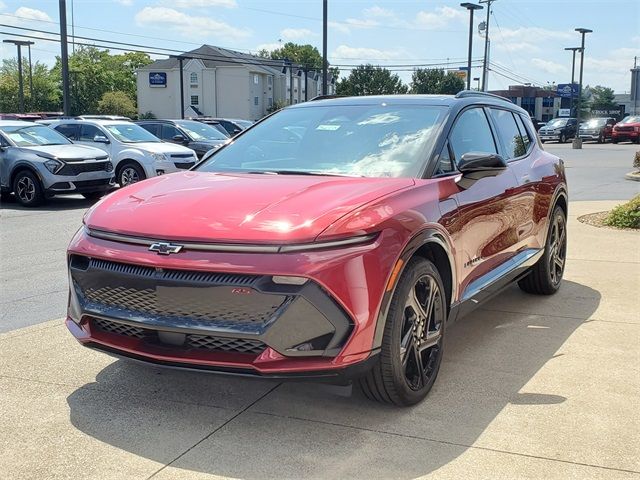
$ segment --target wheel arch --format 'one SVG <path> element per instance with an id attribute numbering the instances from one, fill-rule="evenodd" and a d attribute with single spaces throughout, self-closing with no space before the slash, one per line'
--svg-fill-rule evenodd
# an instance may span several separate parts
<path id="1" fill-rule="evenodd" d="M 43 189 L 44 188 L 43 183 L 43 179 L 39 172 L 34 166 L 27 162 L 19 162 L 13 168 L 10 175 L 10 180 L 9 187 L 13 192 L 13 187 L 15 179 L 20 172 L 27 170 L 34 174 L 40 183 Z"/>
<path id="2" fill-rule="evenodd" d="M 407 244 L 396 261 L 394 270 L 400 266 L 395 276 L 388 280 L 393 283 L 392 289 L 386 288 L 377 317 L 373 346 L 374 350 L 380 348 L 390 304 L 397 285 L 397 281 L 403 273 L 410 260 L 415 257 L 424 258 L 434 263 L 442 278 L 446 296 L 448 313 L 457 294 L 457 288 L 456 267 L 451 243 L 443 232 L 436 228 L 428 228 L 415 234 Z"/>
<path id="3" fill-rule="evenodd" d="M 126 157 L 117 162 L 117 165 L 114 170 L 115 172 L 116 178 L 119 177 L 121 171 L 126 165 L 131 164 L 132 164 L 142 169 L 142 170 L 146 175 L 146 171 L 144 167 L 141 162 L 133 158 Z"/>

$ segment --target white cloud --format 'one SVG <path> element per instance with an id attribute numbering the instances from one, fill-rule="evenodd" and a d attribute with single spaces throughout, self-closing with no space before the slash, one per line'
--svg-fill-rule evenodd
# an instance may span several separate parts
<path id="1" fill-rule="evenodd" d="M 346 24 L 338 22 L 329 21 L 328 23 L 328 27 L 337 31 L 341 33 L 347 34 L 351 33 L 351 29 Z"/>
<path id="2" fill-rule="evenodd" d="M 248 30 L 234 27 L 225 23 L 206 16 L 192 16 L 174 9 L 163 7 L 146 7 L 137 13 L 135 17 L 136 23 L 140 26 L 153 26 L 161 28 L 168 28 L 177 32 L 187 37 L 198 38 L 212 36 L 229 40 L 235 40 L 247 37 L 251 34 Z"/>
<path id="3" fill-rule="evenodd" d="M 48 14 L 43 11 L 26 7 L 21 7 L 16 10 L 14 15 L 21 20 L 37 20 L 52 21 L 52 18 Z"/>
<path id="4" fill-rule="evenodd" d="M 493 41 L 492 39 L 492 44 L 495 43 L 494 47 L 496 50 L 510 52 L 527 52 L 531 53 L 540 52 L 542 49 L 538 46 L 530 43 L 524 42 L 503 42 L 499 43 L 495 41 L 495 36 Z"/>
<path id="5" fill-rule="evenodd" d="M 313 31 L 303 28 L 298 29 L 292 28 L 287 28 L 280 31 L 280 35 L 283 39 L 292 40 L 302 39 L 317 35 Z"/>
<path id="6" fill-rule="evenodd" d="M 222 7 L 227 8 L 237 8 L 237 0 L 163 0 L 162 4 L 172 7 L 185 9 L 196 8 Z M 130 0 L 124 0 L 127 1 L 132 1 Z"/>
<path id="7" fill-rule="evenodd" d="M 378 6 L 374 6 L 363 10 L 364 15 L 370 17 L 390 18 L 395 17 L 395 12 Z"/>
<path id="8" fill-rule="evenodd" d="M 355 60 L 359 62 L 370 60 L 391 60 L 395 58 L 401 58 L 405 53 L 398 50 L 382 50 L 373 48 L 361 47 L 352 47 L 345 45 L 341 45 L 336 48 L 332 54 L 332 58 Z"/>
<path id="9" fill-rule="evenodd" d="M 369 28 L 374 27 L 379 25 L 379 22 L 373 19 L 363 19 L 353 18 L 349 18 L 344 22 L 350 26 L 358 28 Z"/>
<path id="10" fill-rule="evenodd" d="M 133 0 L 114 0 L 115 2 L 120 4 L 124 6 L 132 6 L 133 4 Z"/>
<path id="11" fill-rule="evenodd" d="M 415 25 L 421 28 L 430 29 L 442 28 L 447 26 L 452 21 L 458 21 L 468 18 L 468 14 L 463 9 L 456 9 L 446 6 L 436 8 L 434 11 L 420 11 L 416 14 Z"/>
<path id="12" fill-rule="evenodd" d="M 266 43 L 260 44 L 256 47 L 256 51 L 264 50 L 271 51 L 278 49 L 282 47 L 282 44 L 275 42 L 273 43 Z"/>
<path id="13" fill-rule="evenodd" d="M 535 67 L 545 72 L 553 74 L 559 74 L 567 72 L 568 68 L 564 65 L 548 60 L 537 58 L 531 59 L 531 64 Z"/>

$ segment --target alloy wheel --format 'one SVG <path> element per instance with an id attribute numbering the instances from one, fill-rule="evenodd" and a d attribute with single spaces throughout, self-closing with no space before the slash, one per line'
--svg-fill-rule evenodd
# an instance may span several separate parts
<path id="1" fill-rule="evenodd" d="M 445 314 L 442 307 L 441 292 L 435 279 L 429 275 L 423 275 L 415 283 L 409 294 L 404 307 L 401 335 L 400 353 L 405 380 L 410 388 L 415 391 L 419 390 L 429 383 L 438 370 L 438 365 L 441 352 Z"/>
<path id="2" fill-rule="evenodd" d="M 564 217 L 561 215 L 556 215 L 553 222 L 549 247 L 549 269 L 551 280 L 554 285 L 558 284 L 562 278 L 566 259 L 566 225 Z"/>
<path id="3" fill-rule="evenodd" d="M 138 182 L 140 179 L 139 175 L 136 169 L 132 167 L 125 167 L 122 171 L 120 175 L 120 183 L 122 187 Z"/>
<path id="4" fill-rule="evenodd" d="M 29 203 L 33 201 L 36 195 L 36 188 L 35 184 L 31 178 L 27 176 L 22 176 L 17 183 L 16 193 L 20 200 L 25 203 Z"/>

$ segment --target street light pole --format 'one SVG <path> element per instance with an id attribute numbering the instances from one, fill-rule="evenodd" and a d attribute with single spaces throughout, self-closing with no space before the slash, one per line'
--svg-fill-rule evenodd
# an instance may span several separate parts
<path id="1" fill-rule="evenodd" d="M 474 10 L 479 10 L 484 8 L 479 5 L 471 3 L 466 2 L 459 5 L 465 8 L 469 11 L 470 15 L 469 31 L 468 50 L 467 75 L 467 87 L 466 85 L 467 90 L 471 90 L 471 71 L 472 53 L 473 31 L 473 22 Z"/>
<path id="2" fill-rule="evenodd" d="M 66 2 L 67 0 L 59 0 L 60 30 L 61 54 L 61 70 L 63 90 L 63 111 L 65 116 L 70 116 L 70 102 L 69 79 L 68 53 L 67 34 Z"/>
<path id="3" fill-rule="evenodd" d="M 582 149 L 582 141 L 579 136 L 579 132 L 581 117 L 581 110 L 582 106 L 581 104 L 582 96 L 581 98 L 582 91 L 583 73 L 584 61 L 585 39 L 585 35 L 588 33 L 592 33 L 592 30 L 584 28 L 576 28 L 575 31 L 581 33 L 581 50 L 580 48 L 581 57 L 579 79 L 579 93 L 578 97 L 579 105 L 576 114 L 576 135 L 573 140 L 572 147 L 574 149 Z"/>
<path id="4" fill-rule="evenodd" d="M 485 28 L 485 40 L 484 53 L 483 64 L 482 87 L 482 91 L 487 91 L 488 87 L 488 67 L 489 45 L 489 29 L 490 19 L 491 5 L 494 0 L 480 0 L 479 4 L 480 3 L 487 3 L 487 12 Z"/>
<path id="5" fill-rule="evenodd" d="M 323 74 L 322 87 L 322 95 L 327 95 L 328 70 L 327 49 L 327 36 L 328 14 L 328 0 L 323 0 L 323 61 L 322 70 Z"/>
<path id="6" fill-rule="evenodd" d="M 477 81 L 477 90 L 480 91 L 480 77 L 474 77 L 473 80 L 476 81 Z"/>
<path id="7" fill-rule="evenodd" d="M 31 60 L 30 47 L 34 42 L 18 40 L 3 40 L 3 43 L 13 44 L 17 47 L 18 63 L 19 99 L 19 113 L 24 113 L 25 108 L 24 103 L 24 83 L 23 79 L 22 56 L 22 47 L 26 45 L 29 49 L 29 54 L 30 76 L 31 74 Z M 31 80 L 31 84 L 30 97 L 33 93 L 32 81 Z"/>
<path id="8" fill-rule="evenodd" d="M 572 91 L 570 99 L 570 112 L 574 111 L 573 110 L 573 85 L 575 82 L 575 63 L 576 51 L 580 51 L 582 47 L 568 47 L 563 50 L 570 51 L 572 51 L 572 66 L 571 81 L 571 85 Z"/>

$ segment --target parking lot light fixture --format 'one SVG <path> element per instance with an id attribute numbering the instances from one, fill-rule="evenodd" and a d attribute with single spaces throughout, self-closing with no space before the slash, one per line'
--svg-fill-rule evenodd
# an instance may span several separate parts
<path id="1" fill-rule="evenodd" d="M 467 82 L 466 89 L 469 90 L 471 89 L 471 67 L 472 53 L 473 31 L 473 18 L 475 10 L 479 10 L 485 8 L 480 5 L 472 3 L 466 2 L 459 5 L 465 8 L 469 11 L 470 16 L 469 31 L 468 51 L 467 74 Z"/>
<path id="2" fill-rule="evenodd" d="M 574 138 L 572 145 L 572 149 L 582 149 L 582 141 L 579 136 L 579 132 L 581 117 L 581 97 L 582 91 L 583 73 L 584 61 L 585 39 L 585 35 L 594 31 L 589 29 L 583 28 L 577 28 L 574 30 L 581 34 L 581 46 L 580 51 L 581 57 L 579 77 L 578 102 L 578 108 L 576 114 L 576 126 L 578 134 Z"/>

